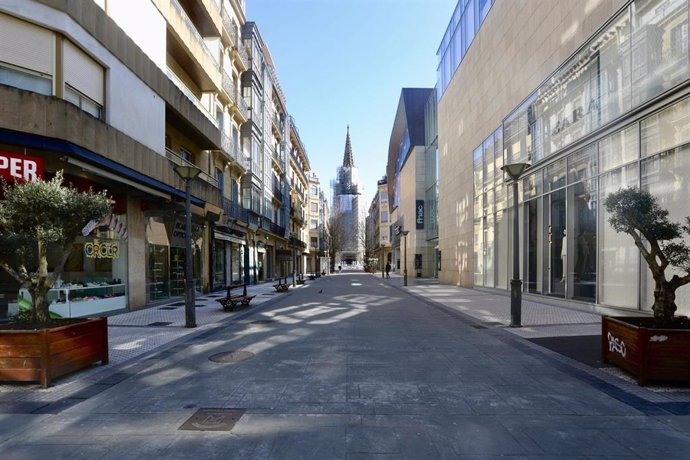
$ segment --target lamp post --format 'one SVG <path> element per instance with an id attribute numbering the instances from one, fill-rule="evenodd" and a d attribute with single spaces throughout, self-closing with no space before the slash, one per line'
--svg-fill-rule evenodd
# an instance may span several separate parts
<path id="1" fill-rule="evenodd" d="M 196 327 L 195 312 L 195 296 L 193 275 L 192 252 L 191 205 L 190 192 L 191 182 L 201 173 L 200 169 L 192 165 L 179 165 L 174 167 L 174 171 L 185 183 L 185 241 L 186 245 L 185 262 L 185 327 L 190 328 Z"/>
<path id="2" fill-rule="evenodd" d="M 404 237 L 404 268 L 403 272 L 404 276 L 404 286 L 408 286 L 408 282 L 407 259 L 407 249 L 406 238 L 409 233 L 409 231 L 408 230 L 404 230 L 400 233 L 402 233 Z"/>
<path id="3" fill-rule="evenodd" d="M 521 327 L 521 299 L 522 281 L 520 280 L 519 263 L 519 225 L 518 186 L 518 179 L 530 165 L 526 163 L 505 164 L 501 169 L 508 174 L 513 181 L 513 278 L 511 281 L 511 319 L 510 327 Z"/>

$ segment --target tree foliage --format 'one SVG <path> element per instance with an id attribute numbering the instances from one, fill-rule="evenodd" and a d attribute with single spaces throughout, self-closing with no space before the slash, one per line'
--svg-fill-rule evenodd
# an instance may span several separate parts
<path id="1" fill-rule="evenodd" d="M 326 246 L 329 252 L 331 268 L 331 270 L 334 270 L 337 255 L 342 251 L 349 240 L 350 234 L 355 229 L 347 229 L 346 220 L 344 214 L 335 214 L 329 218 L 327 222 L 325 236 Z"/>
<path id="2" fill-rule="evenodd" d="M 73 188 L 63 185 L 63 176 L 60 170 L 53 179 L 47 181 L 41 180 L 11 184 L 3 183 L 4 200 L 0 200 L 0 266 L 6 271 L 31 293 L 34 302 L 33 321 L 44 322 L 49 318 L 46 295 L 63 269 L 65 262 L 70 254 L 73 242 L 87 223 L 91 221 L 99 221 L 112 211 L 111 201 L 104 192 L 80 192 Z M 47 253 L 50 247 L 59 247 L 62 251 L 62 257 L 54 267 L 52 273 L 48 271 Z"/>
<path id="3" fill-rule="evenodd" d="M 684 225 L 669 220 L 669 212 L 660 206 L 657 199 L 648 192 L 634 188 L 624 188 L 608 196 L 603 205 L 610 214 L 609 223 L 616 232 L 629 234 L 648 265 L 655 283 L 654 302 L 653 309 L 655 318 L 660 325 L 671 322 L 677 308 L 675 302 L 675 291 L 680 287 L 690 282 L 690 248 L 683 238 L 690 233 L 690 218 L 686 217 Z M 665 272 L 668 267 L 673 267 L 686 274 L 675 274 L 668 280 Z"/>

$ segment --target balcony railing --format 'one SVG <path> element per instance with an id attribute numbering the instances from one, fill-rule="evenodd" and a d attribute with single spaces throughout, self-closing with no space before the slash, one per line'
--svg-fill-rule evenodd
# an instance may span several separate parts
<path id="1" fill-rule="evenodd" d="M 173 164 L 183 166 L 191 166 L 198 167 L 181 156 L 170 149 L 166 147 L 166 156 Z M 218 186 L 218 181 L 205 172 L 201 172 L 198 177 L 205 182 L 217 188 Z"/>
<path id="2" fill-rule="evenodd" d="M 208 110 L 194 94 L 171 69 L 168 68 L 166 73 L 171 80 L 200 111 L 212 122 L 214 126 L 219 127 L 218 121 Z"/>
<path id="3" fill-rule="evenodd" d="M 195 26 L 177 0 L 171 0 L 171 3 L 176 10 L 180 15 L 184 21 L 192 38 L 193 38 L 197 41 L 199 45 L 205 52 L 211 60 L 214 65 L 214 68 L 219 69 L 218 61 L 211 51 L 208 47 L 203 38 L 199 33 Z"/>
<path id="4" fill-rule="evenodd" d="M 235 89 L 235 97 L 236 105 L 240 113 L 245 120 L 249 120 L 249 108 L 244 97 L 239 90 Z"/>
<path id="5" fill-rule="evenodd" d="M 236 105 L 237 103 L 236 99 L 237 95 L 237 90 L 236 92 L 235 86 L 232 79 L 224 69 L 222 72 L 222 87 L 225 92 L 228 96 L 232 104 Z"/>
<path id="6" fill-rule="evenodd" d="M 266 217 L 262 217 L 261 222 L 261 228 L 277 236 L 284 237 L 285 233 L 285 227 L 280 226 L 275 223 L 270 219 Z"/>
<path id="7" fill-rule="evenodd" d="M 234 23 L 224 6 L 221 9 L 221 19 L 223 26 L 228 34 L 235 43 L 233 43 L 233 46 L 236 42 L 237 38 L 237 27 Z"/>
<path id="8" fill-rule="evenodd" d="M 235 27 L 231 31 L 231 35 L 233 43 L 232 49 L 239 55 L 240 59 L 247 68 L 250 62 L 249 57 L 239 32 Z"/>
<path id="9" fill-rule="evenodd" d="M 221 147 L 224 152 L 233 160 L 242 167 L 245 171 L 249 169 L 250 165 L 249 159 L 245 157 L 243 153 L 241 152 L 237 143 L 233 142 L 231 138 L 225 133 L 221 133 Z"/>

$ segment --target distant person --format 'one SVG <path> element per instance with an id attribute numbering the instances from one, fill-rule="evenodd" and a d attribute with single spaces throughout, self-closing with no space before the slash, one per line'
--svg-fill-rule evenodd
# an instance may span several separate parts
<path id="1" fill-rule="evenodd" d="M 385 267 L 386 278 L 390 279 L 390 274 L 391 267 L 390 262 L 388 262 Z"/>
<path id="2" fill-rule="evenodd" d="M 340 264 L 338 267 L 338 272 L 340 273 L 342 271 L 342 267 Z"/>

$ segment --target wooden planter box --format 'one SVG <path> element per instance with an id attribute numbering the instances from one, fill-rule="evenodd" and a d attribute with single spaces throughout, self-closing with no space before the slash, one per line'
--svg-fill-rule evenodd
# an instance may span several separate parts
<path id="1" fill-rule="evenodd" d="M 645 385 L 650 381 L 677 382 L 690 383 L 690 329 L 662 329 L 653 327 L 653 318 L 647 317 L 613 317 L 603 316 L 602 321 L 602 361 L 614 364 L 632 374 L 637 380 L 640 385 Z"/>
<path id="2" fill-rule="evenodd" d="M 53 379 L 90 366 L 93 362 L 100 361 L 103 365 L 108 363 L 108 345 L 107 318 L 96 318 L 73 324 L 52 328 L 36 330 L 0 330 L 0 381 L 39 381 L 44 388 L 48 387 Z"/>

